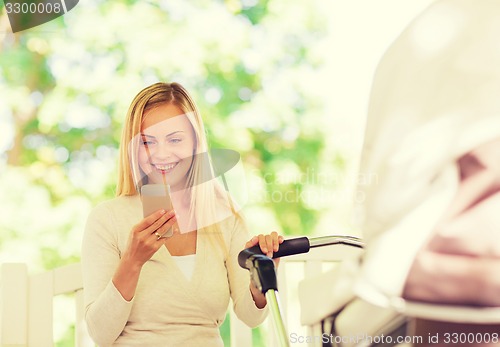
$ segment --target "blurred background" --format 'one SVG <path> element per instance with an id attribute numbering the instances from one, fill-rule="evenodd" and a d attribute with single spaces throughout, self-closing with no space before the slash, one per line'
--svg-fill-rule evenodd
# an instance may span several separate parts
<path id="1" fill-rule="evenodd" d="M 205 120 L 211 146 L 229 148 L 241 153 L 249 199 L 243 209 L 252 234 L 276 230 L 287 236 L 301 235 L 358 234 L 353 222 L 351 207 L 354 199 L 364 199 L 354 194 L 355 185 L 373 177 L 368 173 L 357 173 L 371 79 L 378 60 L 390 43 L 413 18 L 432 1 L 392 0 L 192 0 L 112 1 L 89 0 L 81 2 L 64 16 L 38 27 L 13 34 L 3 4 L 0 10 L 0 262 L 23 262 L 34 273 L 79 261 L 82 233 L 90 209 L 98 203 L 114 196 L 117 171 L 118 145 L 126 110 L 135 94 L 146 86 L 158 81 L 180 82 L 193 94 Z M 61 298 L 56 311 L 61 321 L 54 327 L 58 346 L 71 346 L 72 327 L 64 318 L 67 313 L 65 301 Z M 260 341 L 266 330 L 254 330 L 255 341 Z M 226 323 L 221 330 L 227 342 L 228 332 Z"/>

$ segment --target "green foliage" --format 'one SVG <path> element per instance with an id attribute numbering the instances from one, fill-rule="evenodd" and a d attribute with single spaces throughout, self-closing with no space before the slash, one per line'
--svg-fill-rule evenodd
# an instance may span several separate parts
<path id="1" fill-rule="evenodd" d="M 76 326 L 72 325 L 70 327 L 65 333 L 62 337 L 62 338 L 57 341 L 55 347 L 63 347 L 72 346 L 74 345 L 75 327 Z"/>
<path id="2" fill-rule="evenodd" d="M 327 17 L 320 5 L 321 1 L 291 1 L 279 0 L 255 1 L 117 1 L 82 2 L 62 18 L 18 34 L 0 33 L 0 130 L 0 161 L 0 205 L 2 217 L 0 221 L 0 261 L 25 261 L 33 271 L 52 268 L 79 260 L 80 242 L 86 218 L 92 206 L 114 195 L 119 140 L 124 116 L 132 97 L 142 88 L 158 80 L 181 82 L 192 92 L 204 116 L 211 146 L 230 148 L 240 152 L 248 172 L 246 185 L 252 196 L 245 208 L 252 233 L 268 232 L 276 226 L 285 235 L 311 234 L 327 206 L 308 201 L 304 194 L 322 185 L 310 173 L 324 170 L 343 171 L 346 161 L 327 147 L 324 140 L 332 134 L 322 121 L 325 105 L 323 84 L 310 83 L 321 76 L 322 60 L 314 52 L 320 49 L 327 32 Z M 0 23 L 7 21 L 6 14 L 1 11 Z M 227 341 L 228 328 L 225 324 L 222 329 Z M 71 344 L 59 341 L 58 347 Z"/>

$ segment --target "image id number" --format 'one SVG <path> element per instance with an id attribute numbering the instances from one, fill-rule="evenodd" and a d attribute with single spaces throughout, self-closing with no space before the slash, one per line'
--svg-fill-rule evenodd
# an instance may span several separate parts
<path id="1" fill-rule="evenodd" d="M 37 4 L 35 3 L 28 3 L 25 2 L 21 3 L 5 3 L 6 13 L 22 14 L 37 14 L 58 13 L 62 13 L 63 9 L 61 3 L 44 3 L 42 2 Z"/>
<path id="2" fill-rule="evenodd" d="M 498 333 L 443 333 L 443 342 L 447 344 L 464 344 L 471 343 L 469 344 L 476 343 L 497 343 L 500 341 Z"/>

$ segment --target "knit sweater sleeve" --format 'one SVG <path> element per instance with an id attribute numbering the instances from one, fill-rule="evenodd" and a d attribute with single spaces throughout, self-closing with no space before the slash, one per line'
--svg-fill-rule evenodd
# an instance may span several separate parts
<path id="1" fill-rule="evenodd" d="M 244 245 L 250 238 L 243 222 L 240 217 L 237 217 L 232 232 L 229 253 L 226 263 L 230 288 L 231 297 L 233 301 L 234 310 L 239 319 L 252 328 L 256 327 L 263 322 L 267 315 L 267 306 L 262 309 L 257 308 L 254 301 L 249 287 L 250 283 L 250 276 L 248 271 L 240 267 L 237 260 L 239 252 L 244 249 Z"/>
<path id="2" fill-rule="evenodd" d="M 85 308 L 85 317 L 89 334 L 98 345 L 102 347 L 111 345 L 116 340 L 123 330 L 129 317 L 132 306 L 132 301 L 126 301 L 115 287 L 111 280 L 120 260 L 120 253 L 117 240 L 117 233 L 113 231 L 113 221 L 111 211 L 105 204 L 101 204 L 92 211 L 87 221 L 82 244 L 82 268 Z"/>

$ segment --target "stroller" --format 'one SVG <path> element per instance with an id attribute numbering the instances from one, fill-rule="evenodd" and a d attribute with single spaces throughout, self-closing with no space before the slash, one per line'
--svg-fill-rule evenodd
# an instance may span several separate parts
<path id="1" fill-rule="evenodd" d="M 420 318 L 437 322 L 466 323 L 478 327 L 498 324 L 500 313 L 500 308 L 482 308 L 466 306 L 456 306 L 419 303 L 407 301 L 400 298 L 386 298 L 385 307 L 378 306 L 377 298 L 383 295 L 369 287 L 362 299 L 358 298 L 345 302 L 327 316 L 320 319 L 321 332 L 320 336 L 316 336 L 309 346 L 335 347 L 355 346 L 360 347 L 373 347 L 406 346 L 432 344 L 436 342 L 430 334 L 417 334 L 423 332 L 415 327 Z M 269 307 L 277 338 L 278 346 L 283 347 L 290 346 L 292 340 L 285 326 L 280 308 L 277 279 L 273 260 L 262 254 L 258 245 L 241 251 L 238 258 L 239 265 L 249 271 L 253 282 L 266 297 Z M 280 246 L 279 251 L 274 254 L 273 258 L 284 257 L 308 252 L 312 248 L 336 245 L 344 245 L 363 249 L 364 244 L 361 239 L 351 236 L 326 236 L 314 238 L 301 237 L 285 240 Z M 480 339 L 485 343 L 499 342 L 498 334 L 485 333 L 479 328 L 476 333 L 450 334 L 450 344 L 452 339 L 456 340 L 455 345 L 472 345 Z M 360 333 L 346 328 L 345 320 L 354 320 L 359 323 L 360 317 L 365 318 L 370 324 L 367 332 Z M 306 295 L 317 297 L 312 290 L 306 291 Z M 304 307 L 302 302 L 302 310 L 307 309 L 314 311 L 315 307 Z M 370 302 L 363 300 L 370 296 L 376 298 Z M 376 322 L 372 322 L 375 316 Z"/>
<path id="2" fill-rule="evenodd" d="M 266 295 L 279 346 L 290 346 L 290 337 L 287 333 L 280 308 L 277 279 L 273 261 L 261 252 L 258 245 L 241 251 L 238 260 L 241 267 L 249 270 L 252 280 L 262 293 Z M 284 257 L 308 252 L 313 248 L 335 245 L 344 245 L 357 248 L 363 248 L 363 241 L 359 238 L 351 236 L 325 236 L 314 238 L 302 237 L 286 240 L 280 245 L 279 251 L 274 253 L 273 258 Z M 336 311 L 321 320 L 321 333 L 319 341 L 323 347 L 335 347 L 347 345 L 344 337 L 338 334 L 336 327 L 336 321 L 348 304 L 353 302 L 343 305 Z M 407 318 L 397 315 L 391 314 L 383 318 L 386 324 L 384 331 L 385 340 L 396 340 L 396 336 L 402 336 L 406 334 L 407 324 Z M 362 346 L 371 347 L 388 345 L 376 340 L 366 344 L 366 336 L 350 337 L 356 340 L 355 346 Z"/>

